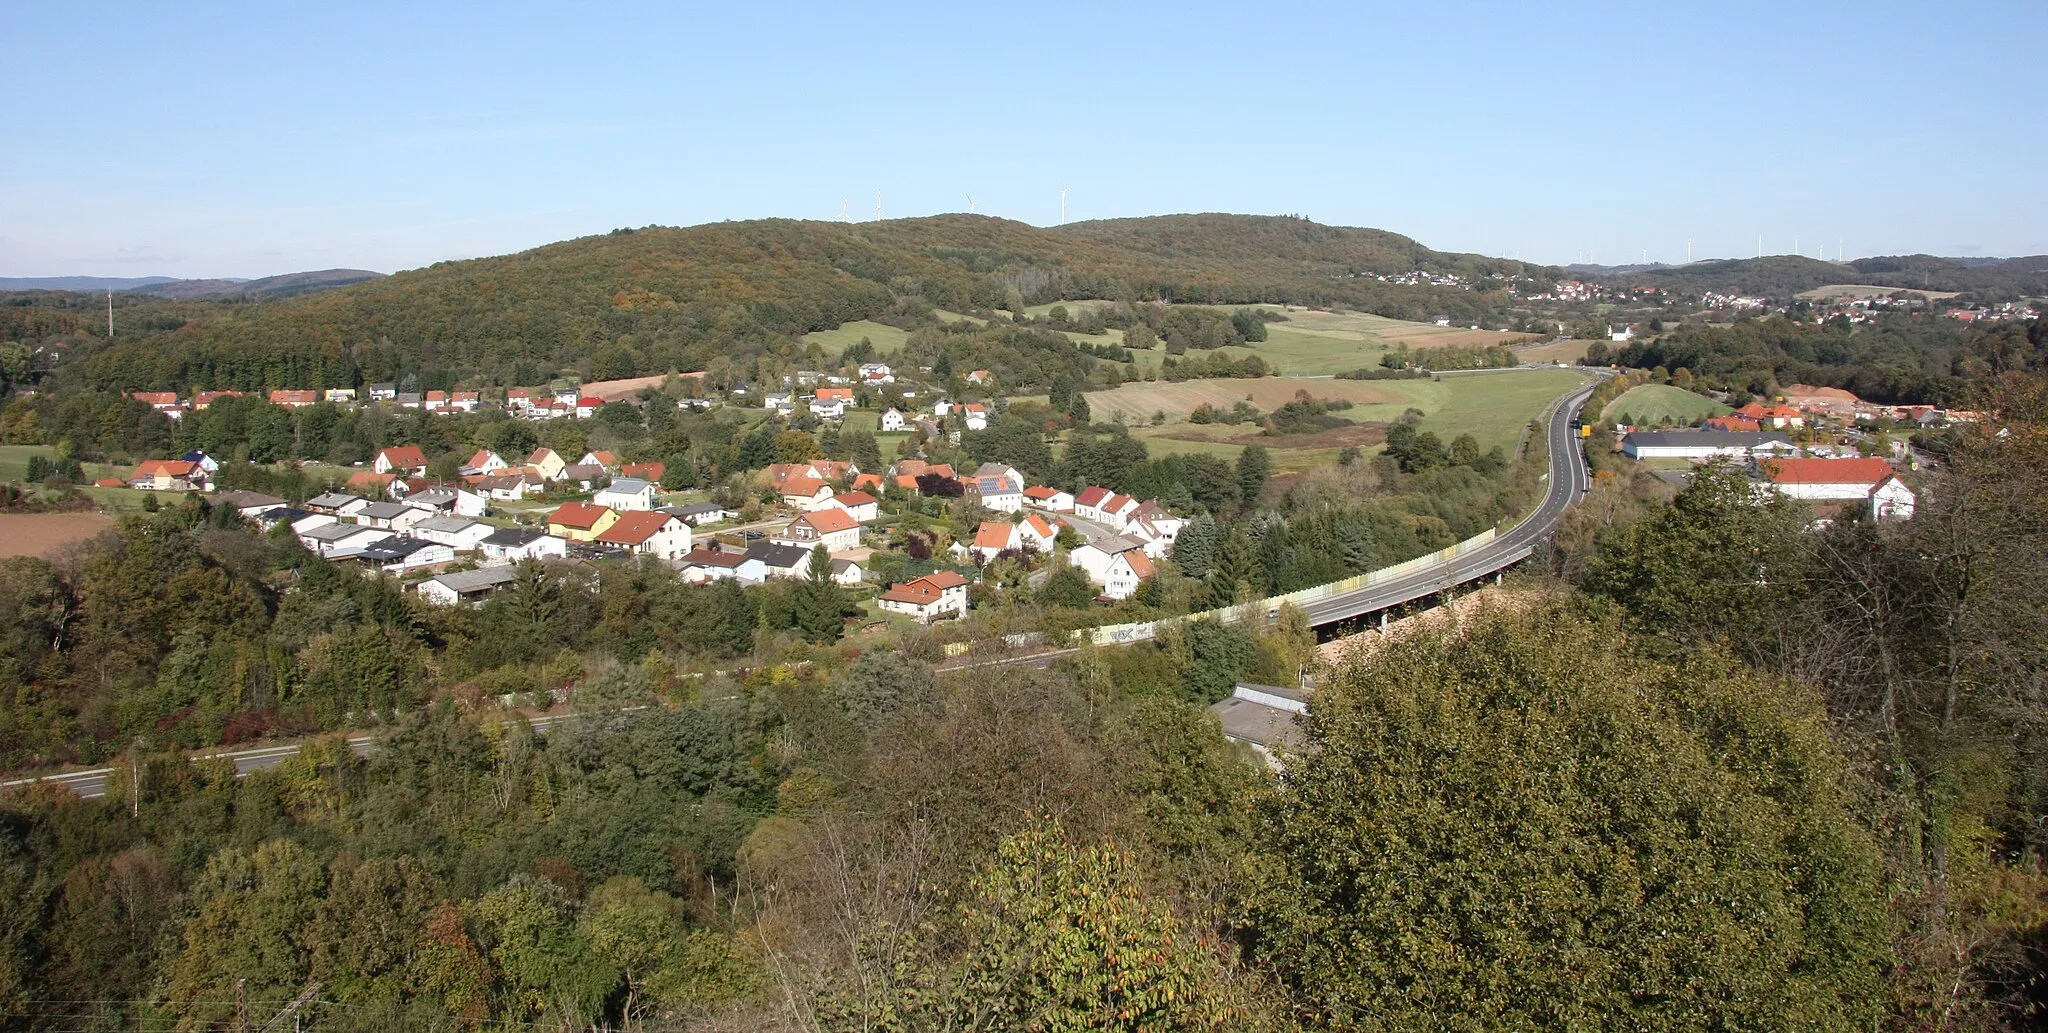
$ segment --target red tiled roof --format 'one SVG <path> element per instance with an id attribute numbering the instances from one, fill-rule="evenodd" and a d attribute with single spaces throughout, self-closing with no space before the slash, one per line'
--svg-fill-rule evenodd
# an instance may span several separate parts
<path id="1" fill-rule="evenodd" d="M 1894 475 L 1890 465 L 1881 457 L 1857 458 L 1792 458 L 1767 460 L 1761 464 L 1772 482 L 1782 484 L 1849 484 L 1875 486 Z"/>
<path id="2" fill-rule="evenodd" d="M 936 589 L 942 590 L 968 584 L 968 579 L 954 571 L 938 571 L 915 579 L 907 584 L 912 584 L 927 583 Z"/>
<path id="3" fill-rule="evenodd" d="M 580 529 L 590 529 L 605 513 L 610 512 L 609 508 L 579 501 L 566 502 L 547 517 L 547 523 Z"/>
<path id="4" fill-rule="evenodd" d="M 849 491 L 836 494 L 832 500 L 846 507 L 875 504 L 878 500 L 873 496 L 861 491 Z"/>
<path id="5" fill-rule="evenodd" d="M 423 452 L 418 446 L 409 445 L 407 446 L 388 447 L 380 451 L 379 455 L 390 465 L 396 468 L 409 469 L 427 466 L 427 460 Z"/>
<path id="6" fill-rule="evenodd" d="M 827 507 L 801 516 L 792 521 L 792 525 L 799 523 L 807 524 L 821 535 L 859 527 L 859 523 L 843 509 Z"/>
<path id="7" fill-rule="evenodd" d="M 604 531 L 595 536 L 597 541 L 625 545 L 640 545 L 660 531 L 671 521 L 677 519 L 668 514 L 649 511 L 628 511 L 619 514 L 619 518 Z"/>
<path id="8" fill-rule="evenodd" d="M 1143 578 L 1151 576 L 1154 572 L 1154 567 L 1149 557 L 1140 550 L 1132 550 L 1122 554 L 1124 559 L 1138 577 Z"/>
<path id="9" fill-rule="evenodd" d="M 1076 498 L 1077 506 L 1097 507 L 1104 500 L 1112 497 L 1113 493 L 1104 487 L 1091 486 L 1084 489 Z"/>
<path id="10" fill-rule="evenodd" d="M 693 549 L 683 557 L 685 561 L 699 565 L 735 569 L 745 563 L 747 559 L 746 555 L 738 553 L 729 553 L 721 550 L 700 546 Z"/>
<path id="11" fill-rule="evenodd" d="M 1024 489 L 1022 493 L 1026 497 L 1041 501 L 1050 500 L 1059 494 L 1058 490 L 1047 486 L 1032 486 Z"/>
<path id="12" fill-rule="evenodd" d="M 132 479 L 153 478 L 157 476 L 182 477 L 188 476 L 198 468 L 198 463 L 181 460 L 147 460 L 138 465 Z"/>
<path id="13" fill-rule="evenodd" d="M 883 480 L 878 474 L 864 473 L 856 476 L 851 483 L 855 489 L 868 489 L 883 490 L 885 486 Z"/>
<path id="14" fill-rule="evenodd" d="M 974 542 L 976 548 L 1001 550 L 1009 548 L 1014 531 L 1013 526 L 1005 522 L 993 521 L 980 523 Z"/>
<path id="15" fill-rule="evenodd" d="M 940 591 L 930 587 L 921 579 L 913 582 L 893 586 L 880 595 L 881 600 L 907 603 L 915 605 L 927 606 L 939 601 L 942 597 Z"/>
<path id="16" fill-rule="evenodd" d="M 664 462 L 656 461 L 647 463 L 625 464 L 621 469 L 621 475 L 628 477 L 640 477 L 653 481 L 659 481 L 665 473 L 666 466 Z"/>
<path id="17" fill-rule="evenodd" d="M 790 478 L 781 485 L 780 492 L 786 496 L 798 496 L 806 498 L 813 498 L 821 491 L 829 491 L 829 486 L 823 481 L 807 475 Z"/>
<path id="18" fill-rule="evenodd" d="M 820 400 L 830 401 L 834 400 L 849 401 L 854 397 L 851 388 L 843 387 L 819 387 L 815 393 L 815 397 Z"/>

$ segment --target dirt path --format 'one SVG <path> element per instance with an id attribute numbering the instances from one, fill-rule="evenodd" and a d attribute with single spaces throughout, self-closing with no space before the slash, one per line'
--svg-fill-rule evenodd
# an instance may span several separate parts
<path id="1" fill-rule="evenodd" d="M 0 513 L 0 557 L 29 556 L 48 557 L 66 545 L 90 538 L 113 526 L 113 520 L 105 515 L 89 512 L 60 512 L 56 513 Z"/>

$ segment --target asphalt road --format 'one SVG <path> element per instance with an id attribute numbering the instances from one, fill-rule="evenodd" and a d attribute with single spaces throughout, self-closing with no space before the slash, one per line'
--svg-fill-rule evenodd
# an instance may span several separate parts
<path id="1" fill-rule="evenodd" d="M 1305 607 L 1312 624 L 1319 625 L 1366 614 L 1432 595 L 1445 589 L 1499 571 L 1531 555 L 1535 544 L 1552 532 L 1565 511 L 1582 495 L 1589 481 L 1584 456 L 1572 434 L 1571 423 L 1598 381 L 1568 396 L 1552 409 L 1545 425 L 1550 461 L 1545 495 L 1536 509 L 1514 527 L 1483 547 L 1446 564 L 1419 571 L 1404 577 L 1323 600 Z M 958 662 L 941 669 L 954 670 L 1001 666 L 1047 667 L 1053 660 L 1076 653 L 1076 649 L 1061 649 L 1001 658 Z M 1109 530 L 1085 521 L 1076 521 L 1107 534 Z"/>
<path id="2" fill-rule="evenodd" d="M 1481 548 L 1447 562 L 1397 579 L 1322 600 L 1304 607 L 1312 624 L 1319 625 L 1378 611 L 1423 597 L 1503 569 L 1529 556 L 1535 544 L 1553 531 L 1566 509 L 1584 493 L 1588 478 L 1583 453 L 1572 436 L 1571 421 L 1596 385 L 1589 384 L 1553 408 L 1546 426 L 1550 463 L 1546 493 L 1538 507 L 1509 531 Z"/>
<path id="3" fill-rule="evenodd" d="M 0 782 L 0 791 L 41 781 L 67 788 L 81 798 L 92 799 L 106 796 L 109 780 L 118 766 L 109 766 L 45 776 Z M 193 761 L 224 758 L 234 763 L 236 777 L 244 777 L 255 771 L 274 767 L 299 754 L 301 745 L 295 743 L 234 751 L 216 751 L 191 755 Z M 553 725 L 581 716 L 574 714 L 532 716 L 529 721 L 536 734 L 543 734 Z M 367 756 L 374 751 L 379 740 L 377 736 L 358 736 L 348 739 L 349 748 L 359 756 Z"/>

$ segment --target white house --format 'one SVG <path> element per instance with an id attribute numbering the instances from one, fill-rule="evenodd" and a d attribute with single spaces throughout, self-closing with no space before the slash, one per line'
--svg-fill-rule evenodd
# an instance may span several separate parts
<path id="1" fill-rule="evenodd" d="M 932 409 L 933 416 L 942 418 L 950 414 L 953 410 L 956 404 L 951 401 L 944 398 L 934 402 Z"/>
<path id="2" fill-rule="evenodd" d="M 686 583 L 700 584 L 715 580 L 740 579 L 742 568 L 748 563 L 748 557 L 743 554 L 726 552 L 719 549 L 701 546 L 694 549 L 683 558 L 682 578 Z"/>
<path id="3" fill-rule="evenodd" d="M 939 571 L 892 587 L 879 596 L 878 605 L 883 611 L 908 615 L 927 623 L 948 615 L 964 616 L 968 608 L 967 579 L 952 571 Z"/>
<path id="4" fill-rule="evenodd" d="M 986 430 L 991 415 L 987 406 L 981 403 L 966 403 L 960 407 L 965 425 L 968 430 Z"/>
<path id="5" fill-rule="evenodd" d="M 1053 551 L 1059 528 L 1055 522 L 1038 513 L 1029 513 L 1016 526 L 1020 546 L 1028 550 L 1044 553 L 1049 553 Z"/>
<path id="6" fill-rule="evenodd" d="M 808 409 L 813 415 L 822 419 L 833 420 L 844 419 L 846 402 L 842 400 L 814 397 L 808 401 Z"/>
<path id="7" fill-rule="evenodd" d="M 775 544 L 791 546 L 806 550 L 822 544 L 831 552 L 857 548 L 860 543 L 860 525 L 848 511 L 830 506 L 795 517 L 785 528 L 769 539 Z"/>
<path id="8" fill-rule="evenodd" d="M 1103 581 L 1103 594 L 1111 599 L 1120 600 L 1125 599 L 1136 593 L 1144 579 L 1151 576 L 1155 569 L 1151 558 L 1141 549 L 1121 552 L 1114 557 L 1105 573 Z"/>
<path id="9" fill-rule="evenodd" d="M 663 507 L 658 511 L 669 512 L 695 527 L 731 519 L 734 515 L 733 511 L 716 503 L 707 502 L 675 506 Z"/>
<path id="10" fill-rule="evenodd" d="M 1666 458 L 1704 459 L 1718 457 L 1739 458 L 1796 456 L 1800 450 L 1784 434 L 1771 432 L 1682 430 L 1678 431 L 1636 431 L 1625 436 L 1622 443 L 1624 453 L 1635 459 Z"/>
<path id="11" fill-rule="evenodd" d="M 1088 486 L 1074 497 L 1073 513 L 1081 519 L 1100 522 L 1105 520 L 1100 508 L 1105 501 L 1115 497 L 1115 493 L 1108 489 L 1097 486 Z"/>
<path id="12" fill-rule="evenodd" d="M 354 514 L 355 522 L 365 526 L 403 531 L 434 515 L 432 511 L 413 507 L 397 502 L 373 502 L 357 509 Z"/>
<path id="13" fill-rule="evenodd" d="M 826 507 L 834 494 L 831 486 L 821 479 L 805 475 L 792 477 L 785 481 L 779 490 L 784 504 L 806 512 Z"/>
<path id="14" fill-rule="evenodd" d="M 1022 493 L 1025 505 L 1052 512 L 1073 512 L 1075 508 L 1075 496 L 1070 493 L 1046 486 L 1032 486 L 1024 489 Z"/>
<path id="15" fill-rule="evenodd" d="M 811 548 L 772 541 L 755 541 L 748 546 L 747 555 L 749 562 L 739 568 L 740 580 L 757 582 L 770 578 L 796 579 L 808 577 Z"/>
<path id="16" fill-rule="evenodd" d="M 873 496 L 863 491 L 849 491 L 836 494 L 826 502 L 826 507 L 843 510 L 858 523 L 865 524 L 878 518 L 878 500 Z"/>
<path id="17" fill-rule="evenodd" d="M 545 493 L 547 483 L 539 475 L 523 472 L 507 472 L 483 477 L 477 484 L 481 494 L 491 499 L 506 501 L 514 501 Z"/>
<path id="18" fill-rule="evenodd" d="M 460 516 L 442 515 L 431 517 L 415 525 L 410 532 L 413 536 L 427 541 L 448 545 L 460 552 L 478 549 L 482 541 L 492 535 L 497 529 L 487 524 Z"/>
<path id="19" fill-rule="evenodd" d="M 980 524 L 972 544 L 967 551 L 974 557 L 976 564 L 985 565 L 1003 551 L 1021 549 L 1021 539 L 1017 526 L 1004 521 L 988 521 Z"/>
<path id="20" fill-rule="evenodd" d="M 416 508 L 429 510 L 441 514 L 451 514 L 468 517 L 478 517 L 483 515 L 487 507 L 487 501 L 482 494 L 462 488 L 436 486 L 409 494 L 403 500 L 404 504 Z"/>
<path id="21" fill-rule="evenodd" d="M 613 480 L 609 486 L 597 492 L 593 498 L 595 504 L 622 511 L 649 511 L 654 509 L 657 501 L 657 490 L 653 484 L 640 478 L 621 477 Z"/>
<path id="22" fill-rule="evenodd" d="M 310 550 L 326 556 L 340 549 L 358 548 L 395 535 L 388 530 L 349 523 L 336 522 L 310 528 L 297 532 L 301 542 Z"/>
<path id="23" fill-rule="evenodd" d="M 1114 599 L 1123 599 L 1136 590 L 1138 582 L 1152 573 L 1153 568 L 1149 557 L 1145 556 L 1144 543 L 1124 537 L 1113 537 L 1094 540 L 1068 554 L 1069 563 L 1082 569 L 1094 583 L 1104 586 L 1104 595 Z"/>
<path id="24" fill-rule="evenodd" d="M 353 560 L 373 569 L 388 573 L 399 574 L 412 570 L 454 561 L 454 550 L 448 546 L 404 536 L 394 536 L 359 546 L 351 545 L 336 549 L 328 554 L 328 558 L 335 561 Z"/>
<path id="25" fill-rule="evenodd" d="M 892 432 L 900 432 L 908 429 L 908 423 L 903 414 L 893 407 L 884 411 L 880 418 L 880 431 L 885 433 Z"/>
<path id="26" fill-rule="evenodd" d="M 517 578 L 517 571 L 507 565 L 438 575 L 420 583 L 416 590 L 422 599 L 432 604 L 448 606 L 464 602 L 474 602 L 513 583 Z"/>
<path id="27" fill-rule="evenodd" d="M 399 476 L 422 475 L 426 473 L 428 462 L 422 450 L 417 446 L 408 445 L 381 449 L 373 461 L 373 471 L 382 474 L 394 474 Z"/>
<path id="28" fill-rule="evenodd" d="M 1869 501 L 1869 516 L 1876 520 L 1909 519 L 1913 514 L 1916 501 L 1914 494 L 1896 475 L 1884 459 L 1872 457 L 1831 459 L 1811 458 L 1766 459 L 1760 462 L 1760 468 L 1773 489 L 1786 497 L 1819 501 Z"/>
<path id="29" fill-rule="evenodd" d="M 478 548 L 488 560 L 510 563 L 531 559 L 565 558 L 568 542 L 562 538 L 550 536 L 537 529 L 521 528 L 498 529 L 480 541 Z"/>
<path id="30" fill-rule="evenodd" d="M 866 573 L 864 566 L 855 560 L 842 558 L 831 560 L 832 578 L 836 584 L 846 587 L 856 587 L 865 581 Z"/>
<path id="31" fill-rule="evenodd" d="M 692 550 L 692 534 L 689 525 L 672 515 L 644 510 L 622 512 L 615 521 L 594 537 L 596 543 L 624 548 L 637 555 L 648 555 L 668 560 L 680 560 Z"/>

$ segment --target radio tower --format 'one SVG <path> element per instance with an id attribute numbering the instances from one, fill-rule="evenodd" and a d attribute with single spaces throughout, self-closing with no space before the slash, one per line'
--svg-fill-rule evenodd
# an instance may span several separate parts
<path id="1" fill-rule="evenodd" d="M 111 340 L 115 336 L 112 293 L 110 288 L 107 294 L 107 318 L 108 336 Z"/>

